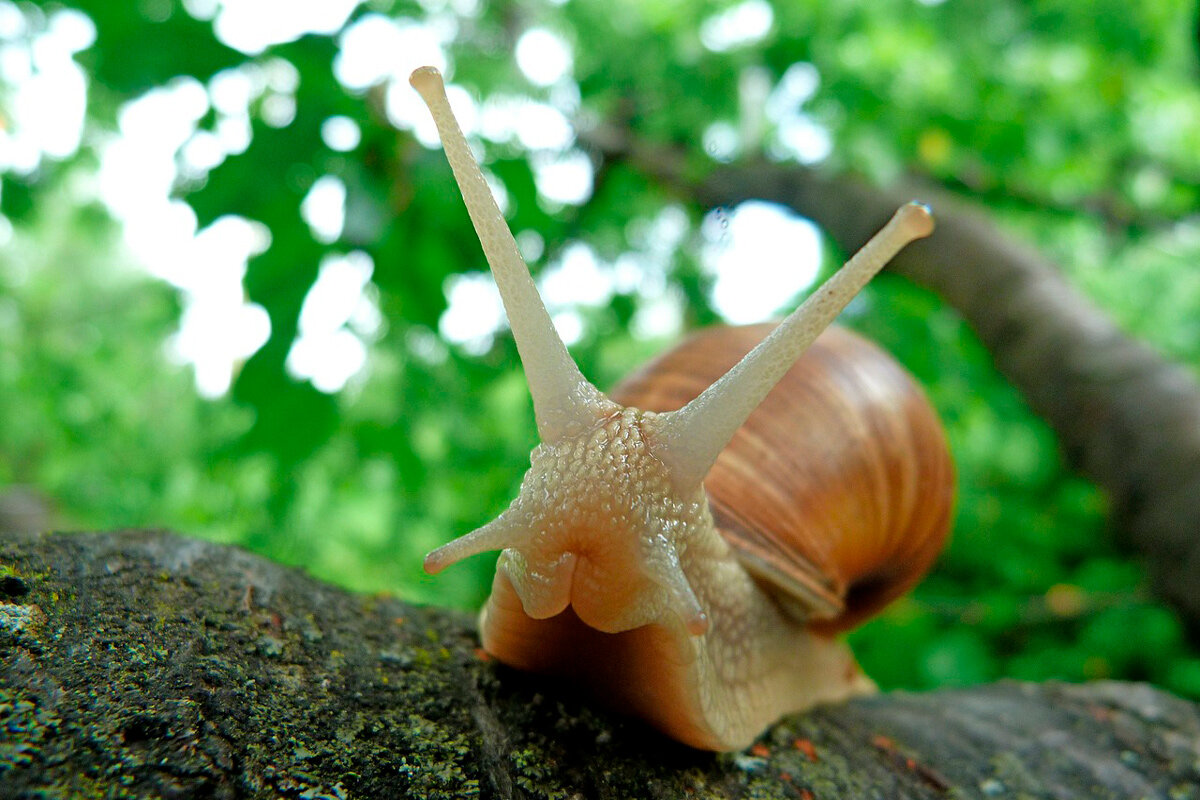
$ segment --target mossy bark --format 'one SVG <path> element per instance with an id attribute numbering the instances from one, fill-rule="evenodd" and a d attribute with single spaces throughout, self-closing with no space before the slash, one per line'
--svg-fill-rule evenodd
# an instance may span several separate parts
<path id="1" fill-rule="evenodd" d="M 133 531 L 107 534 L 5 536 L 0 542 L 0 797 L 597 798 L 1195 797 L 1200 779 L 1200 707 L 1141 684 L 1101 683 L 1082 686 L 1008 683 L 923 694 L 894 693 L 786 718 L 746 753 L 717 755 L 683 748 L 631 721 L 594 707 L 569 687 L 513 672 L 481 656 L 469 616 L 346 592 L 232 547 L 203 543 L 160 532 Z"/>

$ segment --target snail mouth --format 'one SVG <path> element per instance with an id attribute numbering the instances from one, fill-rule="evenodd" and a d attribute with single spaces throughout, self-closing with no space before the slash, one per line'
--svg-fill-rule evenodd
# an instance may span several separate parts
<path id="1" fill-rule="evenodd" d="M 638 605 L 638 592 L 628 579 L 629 571 L 616 568 L 586 553 L 577 559 L 570 590 L 570 606 L 580 620 L 593 629 L 607 633 L 618 633 L 636 626 L 636 621 L 631 625 L 630 612 Z"/>
<path id="2" fill-rule="evenodd" d="M 605 633 L 619 633 L 654 624 L 670 627 L 680 623 L 689 635 L 703 635 L 709 627 L 707 618 L 681 571 L 673 580 L 646 573 L 642 565 L 634 563 L 615 564 L 595 561 L 584 556 L 579 559 L 571 590 L 571 608 L 585 625 Z"/>
<path id="3" fill-rule="evenodd" d="M 552 560 L 514 548 L 504 550 L 498 565 L 520 600 L 525 615 L 532 619 L 543 620 L 557 616 L 570 608 L 585 625 L 603 633 L 620 633 L 651 624 L 668 626 L 681 625 L 689 635 L 698 636 L 707 632 L 709 620 L 675 559 L 648 571 L 645 564 L 620 552 L 607 549 L 594 550 L 584 547 L 561 552 Z"/>
<path id="4" fill-rule="evenodd" d="M 521 558 L 519 553 L 505 551 L 500 564 L 519 598 L 525 614 L 534 620 L 545 620 L 562 614 L 569 609 L 588 627 L 606 633 L 619 633 L 647 623 L 643 617 L 641 597 L 645 595 L 626 578 L 614 580 L 613 574 L 627 576 L 629 572 L 622 570 L 616 571 L 584 554 L 567 551 L 552 562 L 536 564 Z"/>

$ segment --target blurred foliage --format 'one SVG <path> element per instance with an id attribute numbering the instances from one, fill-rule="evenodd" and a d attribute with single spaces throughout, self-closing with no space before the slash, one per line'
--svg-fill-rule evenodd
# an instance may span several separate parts
<path id="1" fill-rule="evenodd" d="M 91 18 L 96 41 L 74 56 L 89 78 L 88 108 L 81 148 L 2 175 L 0 193 L 0 485 L 23 483 L 51 498 L 61 527 L 162 526 L 243 545 L 346 585 L 444 604 L 476 606 L 487 591 L 492 564 L 482 557 L 431 580 L 419 570 L 423 552 L 490 519 L 512 497 L 535 439 L 531 410 L 511 340 L 501 334 L 486 348 L 459 347 L 438 336 L 449 277 L 483 269 L 482 258 L 442 157 L 389 117 L 389 93 L 408 91 L 402 79 L 358 93 L 339 85 L 333 69 L 349 36 L 314 34 L 246 54 L 214 36 L 214 18 L 240 4 L 166 0 L 2 3 L 3 52 L 11 62 L 72 7 Z M 757 151 L 789 159 L 776 122 L 761 115 L 764 93 L 800 64 L 820 78 L 790 111 L 829 135 L 821 166 L 883 182 L 914 174 L 984 204 L 997 220 L 1056 260 L 1076 283 L 1130 330 L 1186 364 L 1200 365 L 1200 110 L 1193 6 L 1174 0 L 1081 2 L 996 0 L 691 3 L 650 0 L 497 3 L 373 0 L 354 9 L 348 27 L 377 14 L 444 34 L 449 78 L 477 98 L 520 95 L 570 110 L 573 123 L 613 122 L 647 141 L 681 146 L 697 168 Z M 956 315 L 924 291 L 885 274 L 845 318 L 884 344 L 923 380 L 946 422 L 961 474 L 955 537 L 933 576 L 852 638 L 866 668 L 884 686 L 928 687 L 998 679 L 1134 677 L 1200 698 L 1200 650 L 1186 640 L 1180 619 L 1150 596 L 1143 569 L 1111 544 L 1102 495 L 1064 469 L 1051 432 L 1033 418 Z M 271 317 L 270 341 L 239 368 L 229 395 L 203 400 L 169 346 L 187 306 L 175 289 L 138 268 L 96 186 L 96 172 L 126 104 L 159 87 L 207 86 L 234 71 L 259 75 L 292 75 L 250 99 L 248 146 L 203 169 L 182 168 L 173 188 L 202 226 L 238 214 L 270 230 L 270 246 L 249 261 L 244 292 Z M 538 232 L 546 244 L 532 268 L 553 266 L 572 242 L 587 242 L 604 265 L 635 263 L 642 276 L 605 305 L 579 307 L 583 333 L 572 349 L 585 372 L 604 388 L 666 343 L 632 334 L 638 313 L 662 299 L 680 303 L 687 328 L 717 320 L 702 257 L 702 210 L 620 166 L 603 168 L 582 205 L 547 201 L 536 184 L 540 154 L 507 135 L 478 142 L 492 175 L 505 187 L 513 229 Z M 367 293 L 384 321 L 374 332 L 355 332 L 368 348 L 367 367 L 334 395 L 290 376 L 285 366 L 306 295 L 325 255 L 363 251 L 375 265 Z M 520 34 L 536 26 L 556 33 L 574 54 L 570 76 L 546 88 L 528 81 L 512 56 Z M 346 224 L 330 242 L 302 221 L 300 205 L 321 176 L 335 176 L 345 187 Z M 709 47 L 714 19 L 767 10 L 772 21 L 766 34 Z M 321 135 L 333 115 L 354 121 L 362 137 L 350 150 L 334 151 Z M 20 69 L 0 70 L 0 125 L 12 120 Z M 198 118 L 199 137 L 228 122 L 212 106 Z M 655 239 L 674 220 L 682 232 L 668 251 Z M 396 76 L 414 66 L 400 48 Z M 829 246 L 823 272 L 841 259 Z M 637 290 L 660 282 L 653 299 Z"/>

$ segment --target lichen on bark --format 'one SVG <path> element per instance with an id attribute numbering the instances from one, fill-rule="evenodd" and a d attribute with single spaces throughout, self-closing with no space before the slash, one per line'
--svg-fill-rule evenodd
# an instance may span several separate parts
<path id="1" fill-rule="evenodd" d="M 108 534 L 8 535 L 0 539 L 0 797 L 572 798 L 1109 797 L 1196 797 L 1200 773 L 1200 710 L 1196 705 L 1137 684 L 1041 685 L 1011 683 L 922 694 L 894 693 L 786 718 L 744 753 L 719 755 L 694 751 L 664 739 L 639 723 L 595 707 L 569 686 L 509 671 L 482 656 L 468 615 L 346 592 L 232 547 L 194 541 L 163 532 L 132 531 Z"/>

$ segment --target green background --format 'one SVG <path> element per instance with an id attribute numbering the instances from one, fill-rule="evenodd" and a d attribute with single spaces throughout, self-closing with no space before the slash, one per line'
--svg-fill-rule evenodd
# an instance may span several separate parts
<path id="1" fill-rule="evenodd" d="M 513 497 L 535 440 L 531 409 L 512 343 L 503 333 L 480 355 L 439 338 L 447 278 L 485 267 L 441 154 L 388 123 L 383 88 L 349 92 L 333 77 L 340 35 L 309 35 L 250 55 L 221 43 L 211 19 L 223 6 L 165 1 L 11 4 L 0 8 L 24 21 L 0 42 L 0 53 L 26 52 L 70 8 L 92 19 L 96 41 L 74 56 L 90 81 L 84 135 L 75 153 L 0 175 L 0 484 L 32 487 L 51 504 L 55 527 L 74 529 L 156 526 L 241 545 L 338 583 L 430 603 L 474 608 L 487 592 L 492 560 L 481 557 L 430 579 L 419 568 L 425 551 L 485 522 Z M 356 7 L 348 25 L 372 14 L 450 29 L 447 76 L 477 99 L 502 94 L 548 100 L 553 91 L 526 80 L 512 54 L 522 31 L 546 27 L 570 45 L 581 122 L 605 120 L 648 144 L 677 147 L 700 174 L 714 163 L 704 135 L 713 124 L 746 125 L 747 75 L 772 87 L 794 63 L 812 64 L 821 80 L 802 111 L 830 135 L 831 149 L 819 167 L 885 184 L 906 178 L 926 181 L 963 196 L 1019 240 L 1038 248 L 1127 330 L 1194 370 L 1200 363 L 1200 98 L 1195 6 L 1180 2 L 900 2 L 776 2 L 767 34 L 719 53 L 703 45 L 703 26 L 738 4 L 663 0 L 459 3 L 377 1 Z M 955 313 L 923 290 L 884 274 L 845 320 L 894 352 L 924 383 L 946 424 L 961 479 L 953 541 L 934 572 L 919 588 L 851 637 L 866 668 L 884 686 L 922 688 L 1011 678 L 1142 678 L 1200 698 L 1200 654 L 1173 610 L 1154 599 L 1139 562 L 1115 548 L 1102 493 L 1065 469 L 1052 433 L 1029 412 Z M 173 189 L 204 225 L 231 213 L 266 225 L 271 247 L 251 260 L 243 288 L 271 316 L 272 338 L 239 371 L 228 395 L 201 399 L 189 369 L 166 355 L 184 307 L 178 290 L 139 268 L 94 186 L 103 148 L 116 134 L 122 104 L 183 80 L 208 88 L 224 70 L 277 69 L 290 63 L 295 86 L 266 90 L 250 102 L 251 144 L 203 174 L 180 177 Z M 687 220 L 682 240 L 664 261 L 668 290 L 683 298 L 686 328 L 718 321 L 702 256 L 704 210 L 621 165 L 606 167 L 583 205 L 549 204 L 537 194 L 532 155 L 514 140 L 482 141 L 487 166 L 509 193 L 513 229 L 537 231 L 547 244 L 533 271 L 552 265 L 569 243 L 586 241 L 606 265 L 627 254 L 644 267 L 653 248 L 643 232 L 668 207 Z M 369 337 L 367 370 L 334 395 L 289 377 L 284 366 L 303 300 L 324 255 L 365 251 L 376 265 L 369 290 L 385 324 Z M 606 305 L 582 307 L 583 335 L 572 349 L 584 372 L 603 388 L 670 343 L 629 333 L 645 297 L 620 291 Z M 302 198 L 324 174 L 346 186 L 347 223 L 334 242 L 318 241 L 299 215 Z M 321 139 L 321 124 L 335 114 L 355 120 L 363 136 L 350 152 L 333 151 Z M 4 127 L 13 124 L 17 81 L 7 74 L 0 88 Z M 771 123 L 730 158 L 770 153 Z M 273 94 L 295 103 L 286 125 L 271 115 Z M 827 241 L 823 275 L 844 257 Z M 213 130 L 221 116 L 210 107 L 196 125 Z"/>

